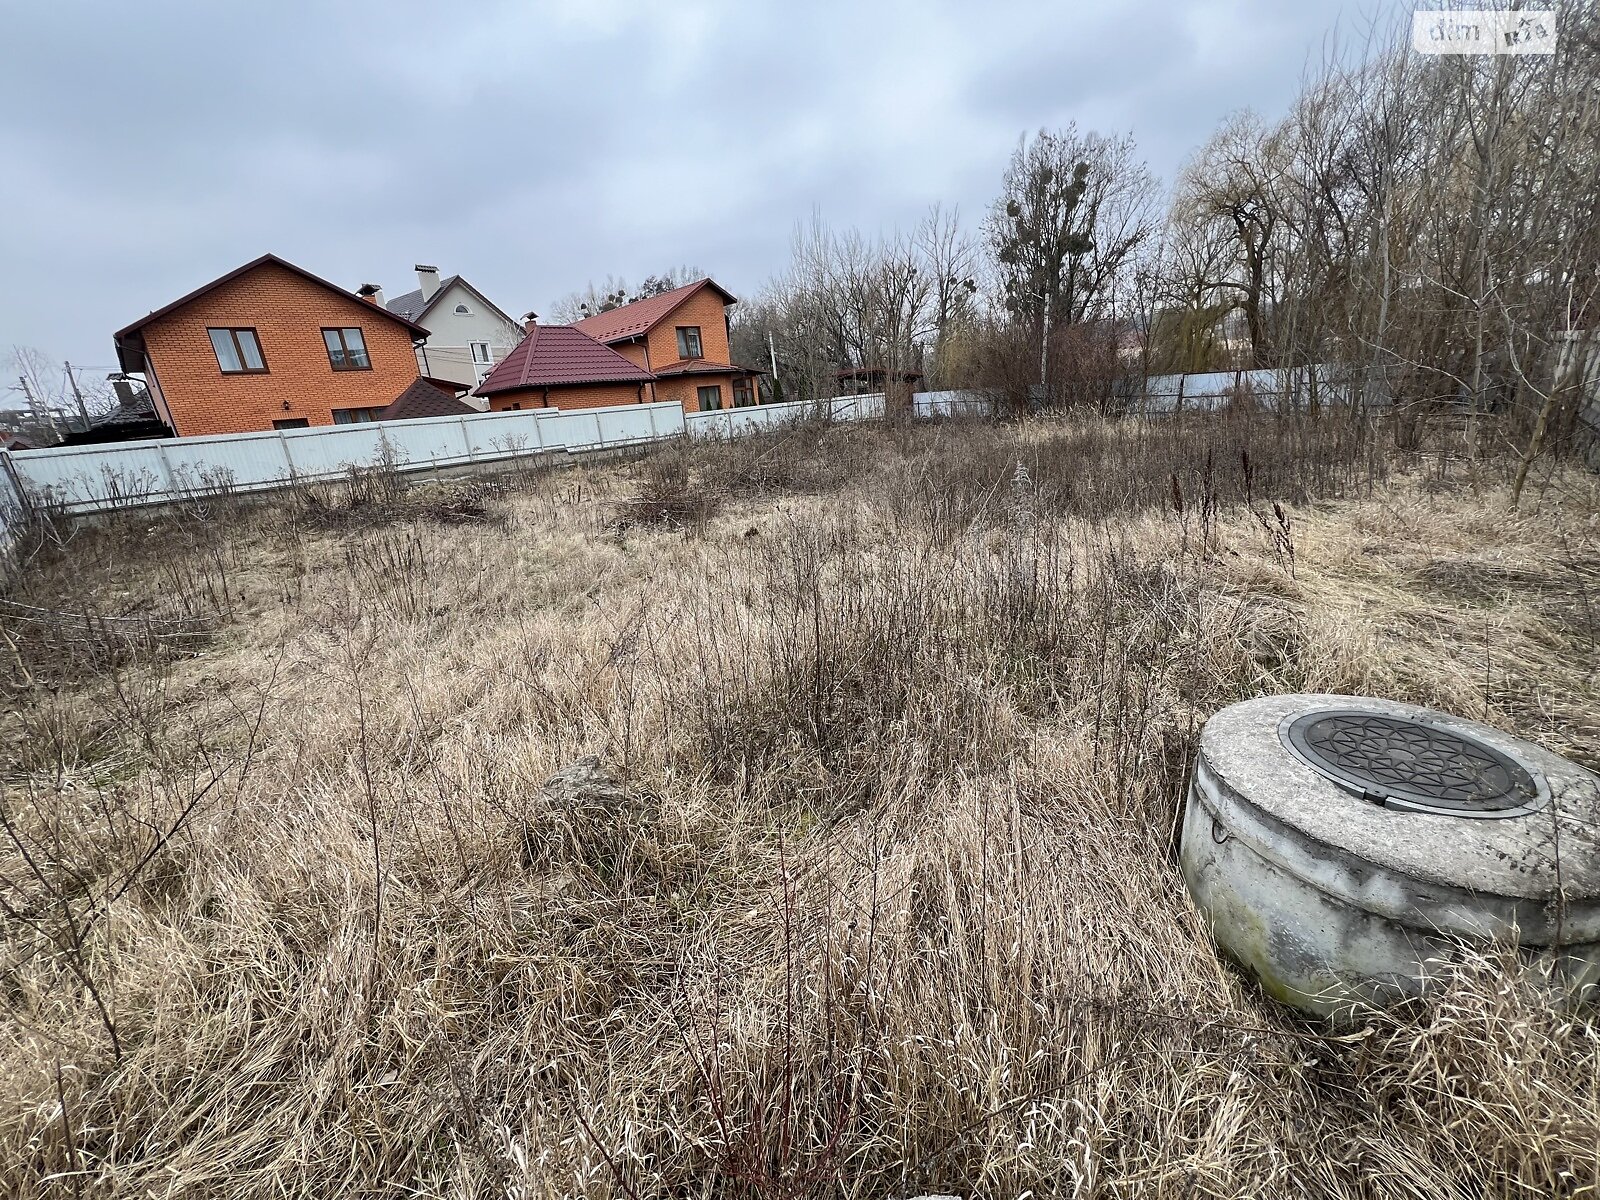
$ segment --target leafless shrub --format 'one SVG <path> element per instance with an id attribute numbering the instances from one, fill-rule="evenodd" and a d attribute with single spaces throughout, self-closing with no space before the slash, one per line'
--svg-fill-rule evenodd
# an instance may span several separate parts
<path id="1" fill-rule="evenodd" d="M 114 666 L 76 676 L 17 678 L 0 720 L 9 748 L 0 866 L 0 962 L 8 1034 L 0 1043 L 0 1193 L 323 1195 L 401 1188 L 437 1194 L 707 1196 L 1162 1194 L 1378 1196 L 1402 1184 L 1423 1199 L 1576 1194 L 1593 1187 L 1600 1039 L 1590 1015 L 1546 1013 L 1517 959 L 1471 959 L 1436 998 L 1341 1036 L 1281 1011 L 1217 956 L 1174 867 L 1176 827 L 1200 722 L 1232 699 L 1285 690 L 1362 691 L 1477 713 L 1580 758 L 1600 739 L 1583 597 L 1594 559 L 1594 480 L 1559 470 L 1531 514 L 1504 511 L 1514 461 L 1397 454 L 1367 430 L 1262 412 L 1111 425 L 1092 420 L 849 429 L 681 448 L 689 480 L 743 478 L 699 537 L 616 537 L 614 518 L 639 473 L 580 465 L 489 497 L 506 524 L 410 519 L 285 540 L 284 503 L 215 522 L 233 611 L 198 657 L 136 647 Z M 109 611 L 158 598 L 166 581 L 150 519 L 83 530 L 25 586 Z M 1256 518 L 1277 504 L 1292 528 L 1293 575 Z M 1502 572 L 1430 569 L 1466 559 Z"/>
<path id="2" fill-rule="evenodd" d="M 720 496 L 703 477 L 692 477 L 687 454 L 680 447 L 668 447 L 645 459 L 634 472 L 638 490 L 619 505 L 619 521 L 623 524 L 665 525 L 703 530 L 706 522 L 716 513 L 720 505 Z"/>

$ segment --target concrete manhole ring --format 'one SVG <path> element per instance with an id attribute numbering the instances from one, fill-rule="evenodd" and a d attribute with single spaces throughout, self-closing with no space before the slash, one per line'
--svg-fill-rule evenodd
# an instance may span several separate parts
<path id="1" fill-rule="evenodd" d="M 1204 727 L 1186 805 L 1181 860 L 1185 881 L 1224 951 L 1254 972 L 1273 996 L 1324 1015 L 1348 1009 L 1351 1000 L 1383 1005 L 1422 992 L 1459 941 L 1510 939 L 1548 970 L 1553 998 L 1586 998 L 1600 978 L 1600 778 L 1553 753 L 1486 725 L 1419 707 L 1353 696 L 1283 694 L 1242 702 L 1216 713 Z"/>

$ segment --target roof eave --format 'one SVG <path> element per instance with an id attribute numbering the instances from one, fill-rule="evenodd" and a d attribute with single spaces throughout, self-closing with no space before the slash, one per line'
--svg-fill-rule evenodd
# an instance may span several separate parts
<path id="1" fill-rule="evenodd" d="M 723 297 L 725 308 L 740 301 L 709 276 L 692 285 L 685 285 L 686 289 L 681 297 L 657 317 L 633 332 L 616 334 L 606 337 L 594 339 L 609 345 L 643 336 L 663 323 L 685 303 L 707 287 L 713 289 Z M 630 302 L 630 304 L 644 303 L 655 297 L 648 297 L 643 300 Z M 573 323 L 573 328 L 583 325 L 581 320 Z M 630 305 L 621 305 L 624 309 Z"/>
<path id="2" fill-rule="evenodd" d="M 471 394 L 481 396 L 487 396 L 516 391 L 538 390 L 616 384 L 643 385 L 654 381 L 654 377 L 605 377 L 607 378 L 567 379 L 547 381 L 528 380 L 504 384 L 489 389 L 481 385 Z"/>
<path id="3" fill-rule="evenodd" d="M 333 292 L 358 304 L 364 304 L 374 312 L 405 326 L 421 339 L 426 339 L 430 332 L 416 323 L 382 306 L 365 301 L 361 297 L 274 254 L 267 253 L 206 283 L 166 305 L 152 311 L 142 318 L 117 331 L 113 336 L 120 348 L 123 340 L 139 333 L 150 324 L 175 312 L 219 287 L 261 266 L 272 264 L 284 268 L 310 282 Z"/>

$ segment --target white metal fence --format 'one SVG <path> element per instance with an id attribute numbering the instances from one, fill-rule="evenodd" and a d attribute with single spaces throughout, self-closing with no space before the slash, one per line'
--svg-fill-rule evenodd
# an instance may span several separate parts
<path id="1" fill-rule="evenodd" d="M 0 461 L 0 578 L 4 577 L 13 564 L 16 544 L 21 537 L 25 516 L 24 498 L 17 485 L 9 461 Z M 8 455 L 6 451 L 0 451 L 0 455 Z"/>
<path id="2" fill-rule="evenodd" d="M 10 484 L 13 471 L 27 502 L 59 512 L 81 514 L 223 493 L 255 491 L 341 477 L 353 468 L 385 465 L 401 471 L 441 469 L 543 454 L 580 452 L 628 446 L 679 436 L 735 436 L 814 415 L 849 421 L 883 416 L 883 396 L 867 395 L 688 414 L 675 402 L 564 411 L 545 409 L 253 433 L 32 450 L 10 454 L 0 468 L 0 487 Z M 0 542 L 8 542 L 5 497 L 0 490 Z"/>
<path id="3" fill-rule="evenodd" d="M 913 414 L 920 418 L 953 417 L 974 417 L 985 418 L 995 416 L 999 406 L 996 397 L 984 392 L 967 390 L 963 391 L 944 391 L 916 393 L 913 398 Z"/>
<path id="4" fill-rule="evenodd" d="M 884 412 L 884 397 L 881 393 L 868 395 L 839 397 L 817 401 L 796 401 L 686 414 L 684 419 L 688 434 L 704 437 L 714 436 L 731 437 L 806 419 L 859 420 L 880 418 Z"/>
<path id="5" fill-rule="evenodd" d="M 1268 407 L 1308 408 L 1314 399 L 1320 405 L 1336 405 L 1360 399 L 1372 406 L 1382 402 L 1383 390 L 1370 388 L 1364 371 L 1327 365 L 1309 367 L 1226 371 L 1155 376 L 1127 380 L 1118 385 L 1132 412 L 1152 415 L 1223 410 L 1234 404 Z"/>
<path id="6" fill-rule="evenodd" d="M 69 513 L 84 513 L 226 492 L 247 492 L 339 477 L 353 468 L 388 465 L 403 471 L 446 468 L 544 453 L 620 447 L 684 433 L 683 411 L 676 402 L 569 411 L 545 409 L 278 431 L 33 450 L 11 454 L 11 463 L 31 502 Z"/>

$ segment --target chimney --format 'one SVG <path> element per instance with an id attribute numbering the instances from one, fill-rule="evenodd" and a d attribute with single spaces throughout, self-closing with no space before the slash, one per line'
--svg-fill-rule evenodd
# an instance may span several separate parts
<path id="1" fill-rule="evenodd" d="M 537 313 L 530 311 L 523 315 L 523 320 L 525 332 L 532 333 L 538 324 Z"/>
<path id="2" fill-rule="evenodd" d="M 436 266 L 421 264 L 416 264 L 414 268 L 421 288 L 423 302 L 428 303 L 439 289 L 439 272 Z"/>
<path id="3" fill-rule="evenodd" d="M 374 283 L 365 283 L 357 290 L 357 294 L 369 302 L 380 308 L 384 307 L 384 298 L 381 286 Z"/>

